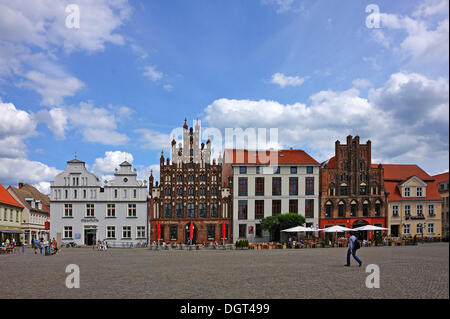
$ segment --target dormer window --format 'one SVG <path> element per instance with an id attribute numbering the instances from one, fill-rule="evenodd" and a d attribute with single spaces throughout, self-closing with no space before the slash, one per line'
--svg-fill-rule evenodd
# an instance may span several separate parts
<path id="1" fill-rule="evenodd" d="M 411 195 L 410 187 L 405 187 L 404 190 L 404 196 L 406 197 L 410 197 Z"/>
<path id="2" fill-rule="evenodd" d="M 416 196 L 419 197 L 423 197 L 423 188 L 421 187 L 417 187 L 416 190 Z"/>

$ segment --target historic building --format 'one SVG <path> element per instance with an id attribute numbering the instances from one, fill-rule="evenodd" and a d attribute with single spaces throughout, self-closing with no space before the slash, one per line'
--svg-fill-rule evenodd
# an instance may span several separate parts
<path id="1" fill-rule="evenodd" d="M 441 222 L 442 198 L 438 190 L 438 185 L 433 177 L 428 174 L 416 165 L 388 164 L 383 164 L 384 172 L 385 187 L 388 194 L 388 221 L 389 235 L 393 237 L 413 237 L 417 235 L 419 237 L 435 237 L 440 238 L 442 233 Z"/>
<path id="2" fill-rule="evenodd" d="M 371 140 L 364 144 L 360 144 L 359 136 L 347 136 L 347 144 L 342 144 L 338 141 L 335 142 L 335 156 L 322 164 L 320 172 L 321 201 L 320 220 L 320 228 L 323 228 L 335 225 L 339 225 L 350 228 L 354 228 L 370 224 L 371 225 L 386 227 L 386 210 L 387 204 L 383 178 L 384 174 L 383 165 L 371 164 Z M 364 232 L 363 236 L 372 236 L 371 232 Z"/>
<path id="3" fill-rule="evenodd" d="M 312 226 L 317 227 L 319 222 L 319 172 L 320 164 L 314 159 L 302 150 L 255 151 L 239 149 L 226 149 L 224 159 L 224 182 L 230 178 L 232 179 L 233 212 L 233 241 L 235 242 L 240 239 L 247 239 L 251 242 L 267 242 L 271 240 L 268 232 L 262 230 L 260 222 L 264 217 L 288 213 L 302 214 L 306 219 L 306 226 Z"/>
<path id="4" fill-rule="evenodd" d="M 22 242 L 23 238 L 23 231 L 21 228 L 22 214 L 23 206 L 15 200 L 7 190 L 0 183 L 0 244 L 8 239 L 11 241 L 14 239 L 17 243 Z"/>
<path id="5" fill-rule="evenodd" d="M 19 183 L 18 188 L 10 186 L 7 190 L 24 208 L 22 212 L 22 222 L 21 226 L 24 233 L 23 243 L 26 245 L 31 245 L 33 240 L 45 239 L 49 240 L 50 200 L 47 195 L 41 193 L 39 190 L 32 186 L 27 184 Z"/>
<path id="6" fill-rule="evenodd" d="M 438 186 L 438 190 L 441 195 L 443 200 L 442 207 L 442 237 L 448 240 L 449 236 L 449 172 L 444 173 L 433 176 Z"/>
<path id="7" fill-rule="evenodd" d="M 132 165 L 125 161 L 120 164 L 120 169 L 115 168 L 114 179 L 104 182 L 104 186 L 101 186 L 100 180 L 85 168 L 85 162 L 75 159 L 68 162 L 65 170 L 56 176 L 51 185 L 51 212 L 50 221 L 51 237 L 61 238 L 62 243 L 74 242 L 80 245 L 94 245 L 99 240 L 106 240 L 110 246 L 127 247 L 148 241 L 147 232 L 148 219 L 147 200 L 147 182 L 138 180 L 136 169 L 132 169 Z"/>
<path id="8" fill-rule="evenodd" d="M 185 119 L 183 130 L 183 142 L 177 145 L 174 138 L 172 142 L 171 155 L 172 161 L 161 153 L 160 164 L 160 184 L 155 183 L 152 173 L 149 179 L 151 200 L 149 204 L 150 212 L 150 238 L 152 242 L 157 241 L 169 243 L 188 243 L 192 236 L 192 243 L 204 243 L 213 242 L 222 243 L 224 237 L 226 243 L 231 242 L 231 196 L 228 188 L 222 186 L 222 159 L 221 155 L 216 159 L 211 160 L 211 140 L 200 144 L 200 127 L 198 120 L 194 128 L 189 129 Z"/>

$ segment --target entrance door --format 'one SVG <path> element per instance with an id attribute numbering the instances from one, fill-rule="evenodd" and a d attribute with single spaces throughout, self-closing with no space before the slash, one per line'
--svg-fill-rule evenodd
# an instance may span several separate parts
<path id="1" fill-rule="evenodd" d="M 391 237 L 398 237 L 399 235 L 399 225 L 391 225 Z"/>
<path id="2" fill-rule="evenodd" d="M 84 235 L 85 241 L 85 245 L 89 246 L 96 245 L 96 229 L 85 229 L 85 233 Z"/>
<path id="3" fill-rule="evenodd" d="M 185 243 L 187 244 L 189 242 L 190 236 L 190 223 L 188 223 L 185 227 Z M 194 223 L 193 226 L 193 236 L 191 245 L 192 244 L 196 244 L 197 234 L 197 228 Z"/>

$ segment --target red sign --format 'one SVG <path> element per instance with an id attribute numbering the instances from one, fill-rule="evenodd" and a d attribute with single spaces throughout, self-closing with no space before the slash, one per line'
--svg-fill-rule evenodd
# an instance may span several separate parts
<path id="1" fill-rule="evenodd" d="M 157 224 L 157 239 L 160 239 L 161 235 L 161 226 L 159 221 Z"/>
<path id="2" fill-rule="evenodd" d="M 47 220 L 45 223 L 45 230 L 49 230 L 50 226 L 50 224 Z"/>
<path id="3" fill-rule="evenodd" d="M 249 226 L 248 229 L 249 234 L 253 234 L 254 228 L 253 226 Z"/>
<path id="4" fill-rule="evenodd" d="M 222 225 L 222 238 L 225 238 L 223 239 L 227 238 L 226 229 L 226 225 L 224 222 Z"/>

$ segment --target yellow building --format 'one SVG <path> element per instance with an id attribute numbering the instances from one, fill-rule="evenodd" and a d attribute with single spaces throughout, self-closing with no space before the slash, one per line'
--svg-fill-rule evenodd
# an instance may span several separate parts
<path id="1" fill-rule="evenodd" d="M 17 244 L 23 242 L 23 230 L 21 230 L 22 213 L 23 207 L 8 193 L 4 187 L 0 183 L 0 243 L 7 241 L 12 242 L 13 238 Z"/>
<path id="2" fill-rule="evenodd" d="M 449 172 L 444 173 L 440 174 L 433 176 L 433 177 L 438 185 L 438 190 L 443 200 L 442 209 L 442 238 L 448 241 L 449 237 L 449 206 L 450 208 L 449 201 Z"/>
<path id="3" fill-rule="evenodd" d="M 389 228 L 388 235 L 394 237 L 412 237 L 417 236 L 418 239 L 425 238 L 433 238 L 437 239 L 442 237 L 442 198 L 438 191 L 437 183 L 435 179 L 416 165 L 383 164 L 384 170 L 384 183 L 386 192 L 388 192 L 388 202 L 387 227 Z"/>

